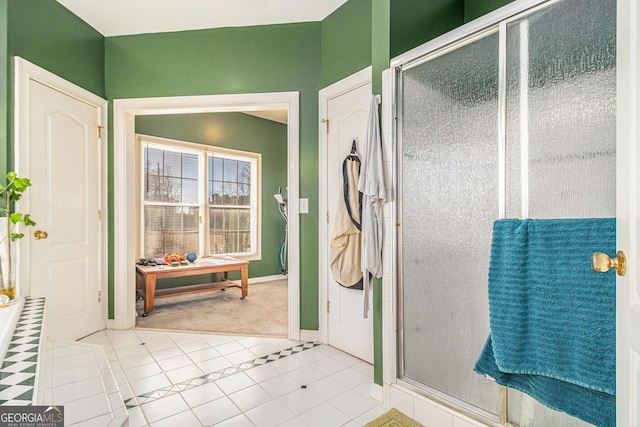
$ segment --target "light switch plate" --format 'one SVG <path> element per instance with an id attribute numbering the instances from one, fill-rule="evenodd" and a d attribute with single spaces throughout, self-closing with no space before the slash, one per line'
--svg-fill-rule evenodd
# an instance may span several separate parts
<path id="1" fill-rule="evenodd" d="M 300 199 L 299 200 L 299 212 L 302 213 L 309 213 L 309 202 L 308 198 L 302 198 Z"/>

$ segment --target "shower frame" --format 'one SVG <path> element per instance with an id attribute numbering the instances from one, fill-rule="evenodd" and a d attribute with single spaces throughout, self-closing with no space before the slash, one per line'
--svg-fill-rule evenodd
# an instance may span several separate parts
<path id="1" fill-rule="evenodd" d="M 446 54 L 495 32 L 499 34 L 498 92 L 498 168 L 500 172 L 498 182 L 499 201 L 498 208 L 498 218 L 504 218 L 506 210 L 506 142 L 507 136 L 505 131 L 507 102 L 506 95 L 507 66 L 506 62 L 507 48 L 507 24 L 563 1 L 564 0 L 521 0 L 507 5 L 392 59 L 390 63 L 390 85 L 391 105 L 390 117 L 392 153 L 391 164 L 393 168 L 392 174 L 397 195 L 403 194 L 402 173 L 398 167 L 402 149 L 402 139 L 401 134 L 403 113 L 401 99 L 402 95 L 401 76 L 402 72 Z M 393 230 L 392 248 L 396 256 L 392 259 L 394 306 L 395 335 L 385 343 L 391 358 L 389 379 L 401 388 L 425 397 L 454 411 L 481 422 L 509 426 L 508 405 L 507 401 L 508 395 L 506 387 L 500 386 L 500 413 L 496 415 L 422 384 L 414 383 L 410 380 L 402 378 L 404 371 L 403 363 L 404 359 L 403 348 L 404 343 L 402 265 L 402 234 L 399 227 L 402 223 L 402 201 L 398 200 L 392 212 Z"/>

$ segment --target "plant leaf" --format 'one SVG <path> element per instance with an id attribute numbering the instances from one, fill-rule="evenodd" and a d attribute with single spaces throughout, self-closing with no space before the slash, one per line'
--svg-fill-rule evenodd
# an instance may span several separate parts
<path id="1" fill-rule="evenodd" d="M 31 221 L 30 214 L 25 214 L 23 218 L 23 221 L 26 226 L 35 226 L 36 224 L 32 219 Z"/>
<path id="2" fill-rule="evenodd" d="M 24 234 L 22 233 L 11 233 L 11 240 L 13 241 L 17 239 L 20 239 L 24 237 Z"/>
<path id="3" fill-rule="evenodd" d="M 16 224 L 23 221 L 23 215 L 20 213 L 14 213 L 10 214 L 10 219 L 11 223 Z"/>

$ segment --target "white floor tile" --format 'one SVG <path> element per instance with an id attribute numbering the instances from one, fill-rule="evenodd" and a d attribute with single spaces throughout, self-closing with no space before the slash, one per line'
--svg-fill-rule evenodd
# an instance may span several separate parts
<path id="1" fill-rule="evenodd" d="M 294 414 L 283 405 L 277 401 L 272 401 L 244 413 L 250 419 L 252 423 L 258 427 L 271 427 L 280 426 L 285 422 L 295 417 Z"/>
<path id="2" fill-rule="evenodd" d="M 190 409 L 180 394 L 175 394 L 170 396 L 155 400 L 151 402 L 142 405 L 142 410 L 148 422 L 152 424 L 157 421 L 167 418 Z"/>
<path id="3" fill-rule="evenodd" d="M 152 423 L 150 427 L 172 427 L 181 426 L 185 427 L 192 426 L 198 426 L 200 425 L 199 421 L 196 417 L 191 410 L 188 410 L 177 414 L 160 420 Z"/>
<path id="4" fill-rule="evenodd" d="M 255 382 L 259 383 L 278 376 L 282 375 L 282 371 L 276 368 L 272 363 L 268 363 L 245 371 L 246 374 L 252 378 Z"/>
<path id="5" fill-rule="evenodd" d="M 253 385 L 228 396 L 241 411 L 245 412 L 261 405 L 273 399 L 273 398 L 268 392 L 258 385 Z"/>
<path id="6" fill-rule="evenodd" d="M 240 411 L 227 396 L 221 398 L 197 407 L 193 409 L 193 412 L 201 423 L 206 426 L 215 425 L 223 421 L 227 420 L 240 414 Z"/>
<path id="7" fill-rule="evenodd" d="M 349 417 L 328 403 L 324 403 L 299 416 L 305 423 L 312 427 L 339 427 L 350 421 Z"/>
<path id="8" fill-rule="evenodd" d="M 222 356 L 218 357 L 211 359 L 200 362 L 197 362 L 197 366 L 206 374 L 218 371 L 232 366 L 232 363 Z"/>
<path id="9" fill-rule="evenodd" d="M 295 414 L 299 415 L 311 409 L 324 403 L 324 400 L 317 394 L 308 388 L 306 389 L 298 389 L 292 392 L 282 396 L 276 399 Z"/>
<path id="10" fill-rule="evenodd" d="M 322 379 L 307 386 L 307 388 L 313 391 L 321 397 L 326 401 L 330 400 L 348 391 L 347 387 L 339 383 L 331 378 L 327 377 Z"/>
<path id="11" fill-rule="evenodd" d="M 130 427 L 200 426 L 237 427 L 254 426 L 302 427 L 361 426 L 387 411 L 368 397 L 373 375 L 373 366 L 324 344 L 214 381 L 203 383 L 202 379 L 187 384 L 190 380 L 293 347 L 300 342 L 274 338 L 224 336 L 212 334 L 197 334 L 136 329 L 125 331 L 104 331 L 86 338 L 88 343 L 102 345 L 108 357 L 122 397 L 125 401 L 178 384 L 192 388 L 128 409 Z M 83 390 L 91 394 L 98 384 L 82 383 L 72 379 L 67 382 L 67 388 L 57 391 L 63 399 L 71 399 Z M 74 376 L 83 367 L 74 365 L 69 371 Z M 59 347 L 60 357 L 69 355 L 64 347 Z"/>
<path id="12" fill-rule="evenodd" d="M 203 361 L 212 359 L 220 356 L 220 354 L 212 348 L 207 345 L 207 348 L 200 349 L 195 351 L 187 352 L 187 356 L 195 363 L 203 362 Z"/>
<path id="13" fill-rule="evenodd" d="M 329 401 L 329 403 L 348 416 L 352 419 L 356 418 L 377 406 L 377 403 L 370 399 L 368 399 L 351 390 Z"/>
<path id="14" fill-rule="evenodd" d="M 178 355 L 157 361 L 161 368 L 165 371 L 169 371 L 186 366 L 192 365 L 193 362 L 186 355 L 182 353 Z"/>
<path id="15" fill-rule="evenodd" d="M 241 414 L 216 424 L 216 427 L 247 427 L 253 425 L 249 420 L 244 414 Z"/>
<path id="16" fill-rule="evenodd" d="M 245 350 L 245 349 L 242 345 L 235 341 L 231 341 L 223 344 L 221 344 L 214 346 L 214 349 L 220 353 L 220 354 L 224 355 L 232 353 L 243 350 Z"/>
<path id="17" fill-rule="evenodd" d="M 124 372 L 128 381 L 132 382 L 155 375 L 162 373 L 162 368 L 154 361 L 144 365 L 125 369 Z"/>
<path id="18" fill-rule="evenodd" d="M 259 384 L 264 388 L 274 397 L 279 397 L 300 388 L 302 386 L 290 377 L 286 375 L 281 375 L 262 382 Z"/>
<path id="19" fill-rule="evenodd" d="M 203 372 L 196 366 L 192 365 L 188 365 L 183 367 L 166 372 L 166 377 L 170 380 L 172 384 L 175 384 L 203 376 Z"/>
<path id="20" fill-rule="evenodd" d="M 231 394 L 248 387 L 256 384 L 252 379 L 242 372 L 222 378 L 216 381 L 216 385 L 227 395 Z"/>
<path id="21" fill-rule="evenodd" d="M 191 408 L 193 408 L 223 397 L 224 394 L 215 383 L 211 382 L 206 384 L 183 391 L 181 393 L 184 399 Z"/>

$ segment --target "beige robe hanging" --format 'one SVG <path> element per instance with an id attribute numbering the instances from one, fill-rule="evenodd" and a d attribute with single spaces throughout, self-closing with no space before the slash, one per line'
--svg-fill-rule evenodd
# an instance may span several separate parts
<path id="1" fill-rule="evenodd" d="M 358 187 L 359 169 L 360 165 L 358 161 L 346 158 L 345 176 L 349 190 L 348 198 L 353 220 L 349 214 L 345 201 L 344 191 L 340 191 L 332 231 L 332 237 L 329 250 L 329 264 L 334 279 L 343 286 L 350 287 L 359 283 L 362 279 L 361 258 L 361 232 L 354 222 L 360 223 L 360 205 Z"/>

